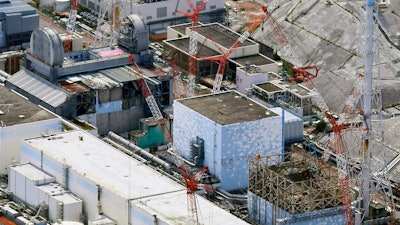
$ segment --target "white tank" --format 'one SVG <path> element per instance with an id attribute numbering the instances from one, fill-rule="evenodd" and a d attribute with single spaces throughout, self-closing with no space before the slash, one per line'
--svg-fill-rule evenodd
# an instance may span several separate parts
<path id="1" fill-rule="evenodd" d="M 55 2 L 54 11 L 57 12 L 69 11 L 70 5 L 70 0 L 55 0 Z"/>

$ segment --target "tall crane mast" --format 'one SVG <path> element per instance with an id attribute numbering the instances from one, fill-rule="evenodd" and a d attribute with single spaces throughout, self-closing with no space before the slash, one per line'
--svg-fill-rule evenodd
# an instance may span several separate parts
<path id="1" fill-rule="evenodd" d="M 171 58 L 170 62 L 173 72 L 173 78 L 176 89 L 175 94 L 175 99 L 178 99 L 184 96 L 184 92 L 183 85 L 181 78 L 180 73 L 177 68 L 175 62 L 173 58 Z"/>
<path id="2" fill-rule="evenodd" d="M 189 13 L 184 11 L 178 10 L 175 11 L 191 19 L 191 27 L 189 37 L 189 54 L 188 83 L 188 94 L 187 92 L 188 97 L 190 97 L 194 95 L 195 78 L 196 78 L 197 70 L 197 64 L 196 60 L 197 56 L 197 47 L 198 39 L 197 41 L 198 30 L 197 26 L 198 26 L 199 13 L 201 12 L 208 1 L 209 0 L 202 0 L 198 6 L 197 5 L 197 9 L 190 0 L 186 0 L 192 10 L 193 12 L 194 13 Z"/>
<path id="3" fill-rule="evenodd" d="M 345 217 L 346 225 L 354 225 L 354 218 L 351 206 L 351 202 L 349 185 L 348 162 L 345 152 L 345 147 L 342 136 L 342 131 L 351 128 L 345 124 L 347 123 L 338 123 L 329 109 L 326 103 L 322 97 L 319 93 L 312 81 L 312 79 L 318 75 L 318 68 L 314 66 L 308 66 L 304 67 L 298 67 L 293 71 L 299 76 L 301 76 L 304 81 L 306 86 L 311 90 L 315 92 L 312 102 L 322 111 L 331 124 L 333 128 L 334 136 L 331 147 L 329 150 L 334 152 L 336 155 L 337 164 L 339 179 L 341 194 L 342 205 L 344 212 Z M 306 75 L 308 69 L 315 69 L 315 76 L 310 76 Z M 323 158 L 326 162 L 329 158 L 330 154 L 327 149 L 324 152 Z M 303 78 L 307 77 L 307 79 Z"/>
<path id="4" fill-rule="evenodd" d="M 208 165 L 206 165 L 198 172 L 193 176 L 190 175 L 184 163 L 179 164 L 179 169 L 185 181 L 186 186 L 187 190 L 187 199 L 189 218 L 190 222 L 188 223 L 191 224 L 200 225 L 199 220 L 197 212 L 197 206 L 195 193 L 196 191 L 201 189 L 209 191 L 213 191 L 215 189 L 212 186 L 198 183 L 208 169 Z"/>
<path id="5" fill-rule="evenodd" d="M 67 27 L 67 31 L 69 34 L 73 34 L 71 33 L 75 32 L 75 28 L 77 12 L 78 8 L 79 0 L 73 0 L 71 6 L 71 8 L 68 22 Z"/>
<path id="6" fill-rule="evenodd" d="M 265 17 L 265 15 L 261 15 L 254 18 L 254 21 L 248 28 L 236 41 L 228 50 L 224 52 L 219 46 L 217 46 L 220 51 L 222 54 L 222 56 L 204 57 L 199 57 L 202 58 L 207 59 L 213 61 L 219 62 L 219 66 L 216 75 L 213 86 L 213 91 L 211 92 L 216 93 L 220 92 L 220 90 L 222 82 L 225 69 L 226 62 L 229 56 L 233 53 L 235 49 L 243 44 L 243 43 L 250 35 L 259 25 L 263 20 Z"/>

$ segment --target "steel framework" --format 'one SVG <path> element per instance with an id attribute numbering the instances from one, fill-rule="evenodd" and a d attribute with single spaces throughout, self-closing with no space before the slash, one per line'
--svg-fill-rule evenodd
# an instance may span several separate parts
<path id="1" fill-rule="evenodd" d="M 327 166 L 319 159 L 302 150 L 297 150 L 293 149 L 290 153 L 280 154 L 265 156 L 258 156 L 249 160 L 249 191 L 259 196 L 267 201 L 292 214 L 307 212 L 334 207 L 343 205 L 341 199 L 343 196 L 338 179 L 338 175 L 337 170 L 333 167 Z"/>

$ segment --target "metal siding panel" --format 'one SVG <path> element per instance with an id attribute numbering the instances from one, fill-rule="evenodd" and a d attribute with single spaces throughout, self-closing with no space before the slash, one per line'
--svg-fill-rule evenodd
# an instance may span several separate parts
<path id="1" fill-rule="evenodd" d="M 20 199 L 24 201 L 26 200 L 26 182 L 25 177 L 18 172 L 16 170 L 16 192 L 14 194 Z"/>
<path id="2" fill-rule="evenodd" d="M 35 15 L 31 15 L 23 16 L 21 22 L 21 32 L 27 32 L 32 31 L 37 28 L 39 27 L 39 15 L 37 14 L 33 14 Z"/>
<path id="3" fill-rule="evenodd" d="M 99 213 L 98 214 L 97 201 L 98 203 L 97 194 L 97 188 L 95 184 L 91 181 L 85 177 L 81 175 L 75 171 L 71 170 L 69 170 L 69 189 L 72 193 L 83 201 L 83 202 L 88 203 L 83 205 L 83 211 L 86 212 L 87 219 L 90 220 L 95 219 Z"/>
<path id="4" fill-rule="evenodd" d="M 5 30 L 7 35 L 12 34 L 21 33 L 21 13 L 14 13 L 10 14 L 6 14 L 6 18 L 5 19 L 6 23 Z"/>

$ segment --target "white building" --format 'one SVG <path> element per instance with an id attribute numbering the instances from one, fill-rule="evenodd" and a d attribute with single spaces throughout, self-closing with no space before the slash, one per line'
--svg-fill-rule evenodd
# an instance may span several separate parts
<path id="1" fill-rule="evenodd" d="M 185 187 L 174 182 L 165 176 L 157 172 L 140 162 L 124 154 L 97 138 L 83 131 L 73 131 L 53 135 L 49 137 L 40 137 L 25 140 L 21 149 L 22 161 L 30 163 L 56 178 L 56 182 L 61 183 L 75 195 L 83 200 L 83 208 L 89 224 L 98 224 L 99 219 L 98 215 L 105 215 L 116 223 L 124 225 L 129 224 L 141 225 L 148 224 L 188 224 L 187 192 Z M 201 197 L 197 197 L 198 201 L 198 209 L 201 213 L 201 224 L 247 224 L 245 222 Z"/>
<path id="2" fill-rule="evenodd" d="M 178 151 L 187 159 L 197 157 L 191 153 L 192 147 L 191 145 L 192 141 L 198 138 L 204 140 L 204 164 L 209 165 L 209 172 L 215 176 L 220 180 L 222 189 L 229 190 L 233 190 L 247 187 L 248 183 L 248 158 L 260 154 L 264 155 L 269 154 L 281 153 L 283 149 L 282 130 L 282 117 L 265 107 L 246 97 L 235 91 L 178 100 L 173 103 L 174 117 L 173 132 L 174 140 L 174 144 Z"/>
<path id="3" fill-rule="evenodd" d="M 55 132 L 60 132 L 62 129 L 62 120 L 58 116 L 47 111 L 32 103 L 20 95 L 1 86 L 0 87 L 0 174 L 7 174 L 7 168 L 14 161 L 20 161 L 20 147 L 21 139 L 30 137 L 34 137 Z M 51 96 L 47 96 L 46 98 L 51 98 Z"/>
<path id="4" fill-rule="evenodd" d="M 166 34 L 167 26 L 181 23 L 188 20 L 185 16 L 175 11 L 177 10 L 184 11 L 184 12 L 193 13 L 192 10 L 186 1 L 172 0 L 165 0 L 161 1 L 157 0 L 135 0 L 133 1 L 125 1 L 130 3 L 123 8 L 125 14 L 136 14 L 142 17 L 149 28 L 150 34 L 156 34 L 161 31 Z M 211 1 L 208 1 L 203 9 L 200 13 L 199 20 L 203 22 L 222 22 L 224 16 L 226 12 L 223 0 L 215 0 Z M 103 12 L 110 9 L 101 9 L 102 5 L 108 5 L 105 2 L 96 0 L 81 0 L 80 4 L 90 9 Z M 199 2 L 193 2 L 194 7 L 196 7 Z"/>

